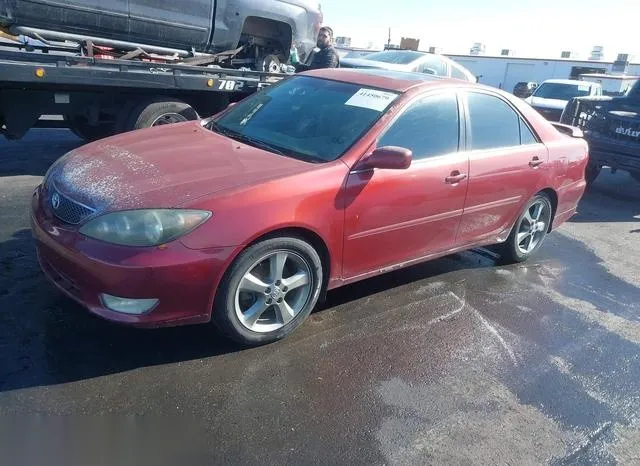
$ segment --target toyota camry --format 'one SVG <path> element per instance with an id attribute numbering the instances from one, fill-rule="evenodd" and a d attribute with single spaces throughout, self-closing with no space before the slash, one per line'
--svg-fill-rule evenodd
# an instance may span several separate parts
<path id="1" fill-rule="evenodd" d="M 588 148 L 578 129 L 547 121 L 522 100 L 499 90 L 467 82 L 427 75 L 373 69 L 361 70 L 336 69 L 307 72 L 279 82 L 205 120 L 157 127 L 114 136 L 73 150 L 53 164 L 32 198 L 32 227 L 42 270 L 62 291 L 95 314 L 118 323 L 147 327 L 214 322 L 225 334 L 246 345 L 258 345 L 281 339 L 301 325 L 327 290 L 469 248 L 493 245 L 507 261 L 524 261 L 540 249 L 547 235 L 572 216 L 584 191 Z"/>

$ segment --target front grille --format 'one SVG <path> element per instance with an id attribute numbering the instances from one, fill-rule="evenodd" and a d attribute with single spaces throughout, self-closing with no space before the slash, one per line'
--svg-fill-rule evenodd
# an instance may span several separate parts
<path id="1" fill-rule="evenodd" d="M 78 224 L 90 216 L 95 213 L 95 209 L 91 208 L 69 198 L 58 190 L 53 183 L 52 183 L 48 193 L 49 194 L 48 199 L 49 205 L 54 215 L 64 222 L 71 224 Z"/>

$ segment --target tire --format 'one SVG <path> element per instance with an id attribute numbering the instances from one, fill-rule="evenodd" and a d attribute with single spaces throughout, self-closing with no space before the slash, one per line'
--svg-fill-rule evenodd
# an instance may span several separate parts
<path id="1" fill-rule="evenodd" d="M 553 216 L 553 210 L 551 202 L 548 196 L 542 192 L 534 196 L 526 205 L 522 212 L 516 221 L 508 238 L 504 243 L 498 245 L 498 251 L 505 262 L 512 263 L 517 263 L 525 261 L 535 253 L 540 248 L 548 234 L 549 226 Z M 542 206 L 543 211 L 540 214 L 538 222 L 533 226 L 528 218 L 535 217 L 536 212 L 533 206 Z M 534 244 L 528 243 L 527 238 L 535 242 Z M 523 233 L 529 233 L 529 236 L 519 236 Z M 531 227 L 535 230 L 531 235 Z M 539 222 L 543 222 L 542 226 Z"/>
<path id="2" fill-rule="evenodd" d="M 638 182 L 640 182 L 640 172 L 631 172 L 630 174 L 632 178 Z"/>
<path id="3" fill-rule="evenodd" d="M 603 166 L 590 163 L 587 166 L 585 173 L 585 178 L 587 185 L 591 185 L 596 179 L 600 173 Z"/>
<path id="4" fill-rule="evenodd" d="M 132 110 L 125 125 L 124 130 L 129 131 L 146 128 L 159 125 L 183 122 L 200 119 L 198 113 L 189 105 L 181 101 L 160 98 L 145 102 L 139 105 Z"/>
<path id="5" fill-rule="evenodd" d="M 214 303 L 212 320 L 224 333 L 237 342 L 250 347 L 271 343 L 286 337 L 302 324 L 317 304 L 323 285 L 323 270 L 320 257 L 315 249 L 304 240 L 293 237 L 280 237 L 265 240 L 250 246 L 237 257 L 226 273 L 218 289 Z M 279 263 L 283 264 L 283 273 L 277 273 Z M 251 280 L 245 280 L 249 271 L 252 275 Z"/>
<path id="6" fill-rule="evenodd" d="M 89 125 L 88 121 L 81 117 L 72 117 L 64 115 L 64 119 L 67 121 L 69 129 L 77 136 L 87 142 L 91 142 L 111 136 L 115 134 L 114 124 L 104 123 L 97 125 Z"/>
<path id="7" fill-rule="evenodd" d="M 281 73 L 281 61 L 278 56 L 271 54 L 265 56 L 261 57 L 256 60 L 256 70 L 259 71 L 275 73 Z"/>

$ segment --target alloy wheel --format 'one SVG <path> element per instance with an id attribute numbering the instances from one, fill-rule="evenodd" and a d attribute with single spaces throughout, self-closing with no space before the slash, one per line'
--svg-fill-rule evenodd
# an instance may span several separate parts
<path id="1" fill-rule="evenodd" d="M 240 281 L 235 293 L 235 309 L 236 315 L 244 327 L 254 332 L 261 333 L 273 332 L 289 324 L 305 307 L 311 297 L 313 286 L 313 280 L 310 266 L 306 260 L 294 251 L 278 250 L 265 255 L 248 268 Z"/>
<path id="2" fill-rule="evenodd" d="M 530 205 L 522 219 L 518 228 L 516 240 L 518 249 L 521 254 L 530 254 L 542 241 L 546 235 L 548 229 L 551 216 L 551 211 L 547 203 L 544 200 L 540 199 Z"/>

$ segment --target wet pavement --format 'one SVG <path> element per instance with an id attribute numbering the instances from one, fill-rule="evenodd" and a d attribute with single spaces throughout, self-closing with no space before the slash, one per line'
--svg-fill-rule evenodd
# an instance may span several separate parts
<path id="1" fill-rule="evenodd" d="M 640 185 L 623 173 L 603 173 L 581 203 L 579 214 L 549 238 L 537 256 L 526 264 L 503 266 L 495 255 L 485 250 L 465 252 L 336 290 L 294 335 L 279 343 L 256 349 L 241 349 L 207 326 L 154 330 L 137 330 L 114 325 L 89 315 L 54 289 L 39 271 L 29 230 L 27 205 L 32 191 L 51 162 L 80 142 L 62 130 L 38 130 L 19 142 L 0 141 L 0 414 L 112 415 L 115 420 L 141 415 L 193 420 L 211 462 L 325 464 L 329 463 L 382 464 L 640 464 Z M 13 445 L 15 455 L 25 447 Z"/>

